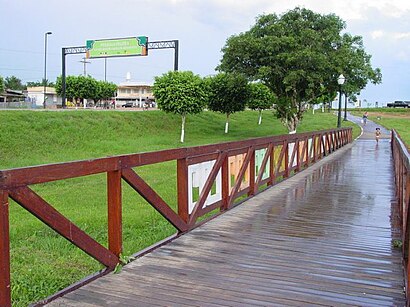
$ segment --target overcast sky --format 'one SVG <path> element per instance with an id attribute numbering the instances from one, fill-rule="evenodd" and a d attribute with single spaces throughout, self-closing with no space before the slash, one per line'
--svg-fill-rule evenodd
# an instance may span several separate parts
<path id="1" fill-rule="evenodd" d="M 150 41 L 178 39 L 180 44 L 179 70 L 190 70 L 202 76 L 214 74 L 221 57 L 221 49 L 229 36 L 246 31 L 254 24 L 257 15 L 269 13 L 281 14 L 298 6 L 307 8 L 322 14 L 334 13 L 347 22 L 346 32 L 363 37 L 366 51 L 372 55 L 372 66 L 381 68 L 383 76 L 383 83 L 377 86 L 369 85 L 362 93 L 361 98 L 373 103 L 377 101 L 381 103 L 401 99 L 410 100 L 410 0 L 351 0 L 303 1 L 281 0 L 211 0 L 207 1 L 193 0 L 120 0 L 114 1 L 98 0 L 83 1 L 13 0 L 0 0 L 0 27 L 2 33 L 0 43 L 0 75 L 4 77 L 14 75 L 24 82 L 42 80 L 44 71 L 44 32 L 51 31 L 52 35 L 48 36 L 47 69 L 47 79 L 54 81 L 61 72 L 61 47 L 84 46 L 87 39 L 100 39 L 139 36 L 148 36 Z M 153 82 L 154 77 L 173 69 L 173 50 L 151 50 L 149 57 L 136 57 L 107 59 L 107 80 L 118 84 L 125 81 L 126 73 L 130 72 L 132 81 Z M 83 73 L 82 55 L 67 56 L 67 75 L 78 75 Z M 97 79 L 104 80 L 104 59 L 93 59 L 87 66 L 87 73 Z"/>

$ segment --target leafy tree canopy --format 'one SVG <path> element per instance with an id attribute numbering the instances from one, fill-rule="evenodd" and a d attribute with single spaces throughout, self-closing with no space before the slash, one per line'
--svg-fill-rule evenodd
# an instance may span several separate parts
<path id="1" fill-rule="evenodd" d="M 207 92 L 204 87 L 203 81 L 201 77 L 192 73 L 191 71 L 171 71 L 163 75 L 155 78 L 155 82 L 153 88 L 153 93 L 159 108 L 163 111 L 181 115 L 201 113 L 206 103 Z"/>
<path id="2" fill-rule="evenodd" d="M 356 99 L 355 95 L 359 94 L 361 90 L 365 88 L 368 82 L 375 84 L 381 83 L 382 77 L 381 71 L 379 68 L 373 69 L 371 65 L 371 56 L 364 51 L 364 47 L 362 37 L 358 36 L 353 36 L 347 33 L 342 36 L 341 44 L 338 48 L 338 61 L 337 65 L 342 67 L 342 72 L 346 79 L 345 83 L 343 86 L 343 91 L 349 94 L 352 99 Z"/>
<path id="3" fill-rule="evenodd" d="M 15 90 L 19 90 L 21 91 L 26 89 L 25 85 L 24 85 L 20 79 L 14 76 L 10 76 L 5 78 L 4 85 L 6 89 Z"/>
<path id="4" fill-rule="evenodd" d="M 275 96 L 269 88 L 265 85 L 259 82 L 257 83 L 253 83 L 249 84 L 250 88 L 250 96 L 248 102 L 248 107 L 254 110 L 263 110 L 272 108 L 273 105 L 275 101 Z"/>
<path id="5" fill-rule="evenodd" d="M 220 73 L 215 76 L 207 78 L 207 82 L 209 89 L 208 106 L 210 110 L 229 115 L 244 110 L 250 94 L 248 83 L 245 77 L 237 73 Z"/>
<path id="6" fill-rule="evenodd" d="M 91 97 L 95 102 L 97 102 L 101 100 L 107 100 L 115 96 L 115 93 L 117 89 L 117 85 L 113 83 L 102 81 L 97 81 L 95 91 Z"/>
<path id="7" fill-rule="evenodd" d="M 78 76 L 66 76 L 66 97 L 71 100 L 78 99 L 98 99 L 96 98 L 102 99 L 101 97 L 102 93 L 98 93 L 99 89 L 100 91 L 99 84 L 103 81 L 98 81 L 93 78 L 89 76 Z M 56 91 L 58 95 L 62 95 L 62 81 L 61 76 L 57 78 L 56 85 Z M 111 89 L 113 88 L 111 86 L 105 85 Z M 108 92 L 111 90 L 107 90 Z M 112 96 L 107 98 L 113 97 Z"/>
<path id="8" fill-rule="evenodd" d="M 262 15 L 257 18 L 256 23 L 249 31 L 230 37 L 222 50 L 223 56 L 218 69 L 222 71 L 243 73 L 249 80 L 259 80 L 270 88 L 278 97 L 280 101 L 277 105 L 278 116 L 290 131 L 294 131 L 302 117 L 308 103 L 316 102 L 318 97 L 323 96 L 323 85 L 328 93 L 335 93 L 337 89 L 337 78 L 340 73 L 344 73 L 355 83 L 354 87 L 358 90 L 369 81 L 378 82 L 381 76 L 379 69 L 373 70 L 370 64 L 370 56 L 366 54 L 360 36 L 341 35 L 341 31 L 345 28 L 345 22 L 333 14 L 321 15 L 304 8 L 295 8 L 280 16 L 274 14 Z M 350 60 L 353 55 L 355 60 Z"/>
<path id="9" fill-rule="evenodd" d="M 0 76 L 0 93 L 3 93 L 5 91 L 4 80 L 2 76 Z"/>
<path id="10" fill-rule="evenodd" d="M 159 108 L 168 113 L 180 114 L 182 119 L 180 142 L 184 142 L 186 114 L 196 114 L 202 112 L 207 100 L 207 93 L 204 84 L 204 82 L 200 76 L 194 74 L 190 71 L 171 71 L 163 75 L 155 78 L 155 82 L 153 88 L 153 93 Z"/>
<path id="11" fill-rule="evenodd" d="M 243 75 L 236 73 L 220 73 L 215 76 L 207 78 L 206 82 L 208 86 L 209 95 L 208 100 L 208 106 L 210 110 L 226 114 L 226 118 L 225 133 L 228 133 L 229 127 L 229 119 L 230 115 L 236 112 L 242 111 L 245 109 L 250 92 L 247 79 Z"/>

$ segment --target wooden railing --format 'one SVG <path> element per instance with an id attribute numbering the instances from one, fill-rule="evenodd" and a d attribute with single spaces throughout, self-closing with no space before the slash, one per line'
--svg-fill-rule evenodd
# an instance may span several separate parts
<path id="1" fill-rule="evenodd" d="M 401 139 L 398 133 L 393 129 L 391 142 L 394 164 L 395 176 L 396 194 L 399 216 L 399 222 L 401 227 L 402 243 L 403 259 L 405 282 L 405 289 L 407 301 L 407 306 L 410 306 L 410 291 L 409 287 L 410 267 L 409 263 L 410 245 L 410 221 L 409 217 L 410 195 L 410 154 L 409 150 Z"/>
<path id="2" fill-rule="evenodd" d="M 9 197 L 65 238 L 112 271 L 117 265 L 122 248 L 122 179 L 126 182 L 151 205 L 181 233 L 186 232 L 209 219 L 210 211 L 215 216 L 231 208 L 241 200 L 249 198 L 266 188 L 304 169 L 318 160 L 352 141 L 352 128 L 259 138 L 242 141 L 119 156 L 97 159 L 6 170 L 0 172 L 0 306 L 11 306 L 10 269 L 9 217 Z M 108 231 L 108 247 L 103 246 L 88 235 L 29 187 L 31 185 L 100 173 L 107 173 Z M 158 194 L 153 188 L 139 176 L 136 167 L 177 160 L 177 188 L 178 208 L 175 212 Z M 206 219 L 198 222 L 206 213 Z"/>

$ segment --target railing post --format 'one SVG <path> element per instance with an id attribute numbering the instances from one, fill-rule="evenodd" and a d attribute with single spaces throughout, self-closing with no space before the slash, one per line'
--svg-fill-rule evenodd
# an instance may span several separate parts
<path id="1" fill-rule="evenodd" d="M 251 156 L 249 164 L 249 189 L 248 196 L 251 196 L 256 194 L 258 187 L 256 187 L 255 180 L 255 172 L 256 164 L 255 160 L 256 152 L 255 149 L 251 154 Z"/>
<path id="2" fill-rule="evenodd" d="M 230 195 L 229 187 L 229 183 L 230 179 L 229 174 L 229 155 L 226 155 L 225 159 L 222 165 L 222 204 L 221 211 L 227 210 L 228 209 L 229 201 L 229 193 Z"/>
<path id="3" fill-rule="evenodd" d="M 298 138 L 295 144 L 296 150 L 297 150 L 296 153 L 296 171 L 299 172 L 300 172 L 301 166 L 301 156 L 300 139 Z"/>
<path id="4" fill-rule="evenodd" d="M 177 162 L 177 173 L 178 207 L 178 214 L 182 219 L 185 223 L 189 224 L 189 219 L 188 196 L 188 167 L 186 159 L 178 159 Z"/>
<path id="5" fill-rule="evenodd" d="M 274 159 L 275 157 L 274 151 L 275 153 L 275 147 L 273 143 L 272 145 L 272 149 L 270 153 L 269 152 L 270 157 L 269 174 L 269 178 L 268 185 L 272 185 L 274 184 L 276 180 L 275 171 L 276 167 Z"/>
<path id="6" fill-rule="evenodd" d="M 8 194 L 5 190 L 0 190 L 0 306 L 4 306 L 6 307 L 11 306 L 11 297 L 10 274 L 10 253 L 9 230 L 9 211 Z"/>
<path id="7" fill-rule="evenodd" d="M 285 167 L 284 178 L 288 178 L 290 174 L 289 169 L 289 146 L 287 141 L 285 141 L 283 146 L 285 146 L 284 158 L 285 162 Z"/>
<path id="8" fill-rule="evenodd" d="M 312 148 L 313 156 L 312 161 L 310 157 L 309 158 L 309 165 L 311 161 L 314 163 L 317 161 L 317 141 L 316 143 L 317 138 L 315 134 L 314 134 L 312 138 Z"/>
<path id="9" fill-rule="evenodd" d="M 111 171 L 107 173 L 107 182 L 108 216 L 108 246 L 110 251 L 119 257 L 122 250 L 122 203 L 121 180 L 121 171 Z"/>

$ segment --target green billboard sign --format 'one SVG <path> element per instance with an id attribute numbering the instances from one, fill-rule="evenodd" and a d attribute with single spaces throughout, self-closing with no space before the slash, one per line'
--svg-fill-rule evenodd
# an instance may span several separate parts
<path id="1" fill-rule="evenodd" d="M 109 57 L 132 56 L 147 56 L 147 50 L 148 38 L 144 36 L 140 37 L 135 37 L 116 39 L 94 40 L 87 40 L 86 43 L 87 52 L 86 53 L 87 58 L 102 58 Z"/>

